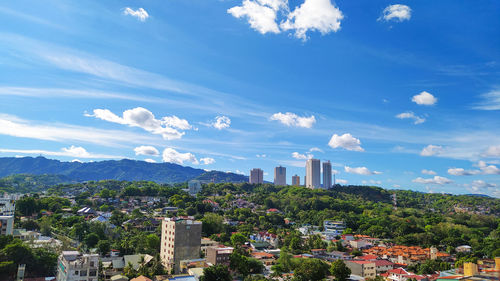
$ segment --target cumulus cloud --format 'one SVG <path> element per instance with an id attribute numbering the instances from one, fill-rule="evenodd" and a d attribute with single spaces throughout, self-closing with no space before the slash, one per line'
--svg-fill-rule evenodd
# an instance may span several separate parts
<path id="1" fill-rule="evenodd" d="M 385 8 L 382 13 L 378 20 L 393 21 L 397 21 L 401 22 L 405 20 L 410 20 L 411 16 L 411 9 L 409 6 L 400 4 L 393 4 L 395 5 L 390 5 Z"/>
<path id="2" fill-rule="evenodd" d="M 492 146 L 488 147 L 488 149 L 481 155 L 484 157 L 500 157 L 500 145 L 496 145 L 498 146 Z"/>
<path id="3" fill-rule="evenodd" d="M 336 180 L 336 184 L 344 184 L 344 185 L 348 183 L 348 181 L 344 179 L 336 179 L 335 182 Z"/>
<path id="4" fill-rule="evenodd" d="M 297 152 L 293 152 L 292 155 L 293 158 L 301 160 L 305 160 L 310 159 L 314 157 L 313 155 L 308 153 L 306 154 L 301 154 Z"/>
<path id="5" fill-rule="evenodd" d="M 456 176 L 461 176 L 476 175 L 481 173 L 481 171 L 477 170 L 466 170 L 462 168 L 451 168 L 447 170 L 448 174 Z"/>
<path id="6" fill-rule="evenodd" d="M 163 152 L 162 157 L 164 162 L 174 163 L 176 164 L 183 165 L 185 161 L 186 162 L 190 162 L 190 163 L 198 165 L 199 163 L 195 156 L 191 153 L 187 152 L 188 153 L 181 153 L 172 148 L 166 148 Z"/>
<path id="7" fill-rule="evenodd" d="M 412 119 L 414 120 L 414 124 L 420 124 L 425 122 L 426 120 L 425 118 L 415 115 L 413 112 L 409 111 L 407 112 L 401 113 L 397 115 L 396 114 L 396 118 L 403 119 Z"/>
<path id="8" fill-rule="evenodd" d="M 478 163 L 478 167 L 479 167 L 483 174 L 492 175 L 500 175 L 500 170 L 497 166 L 493 165 L 489 165 L 485 162 L 483 161 L 479 161 Z"/>
<path id="9" fill-rule="evenodd" d="M 87 157 L 90 155 L 85 148 L 72 145 L 73 146 L 71 146 L 67 148 L 62 148 L 62 151 L 66 152 L 68 155 L 78 157 Z"/>
<path id="10" fill-rule="evenodd" d="M 360 140 L 356 138 L 354 138 L 351 134 L 347 133 L 341 136 L 334 134 L 331 138 L 328 144 L 330 147 L 335 148 L 341 147 L 347 150 L 361 152 L 365 150 L 360 146 L 361 144 Z"/>
<path id="11" fill-rule="evenodd" d="M 434 175 L 438 174 L 436 172 L 431 170 L 424 169 L 420 172 L 423 174 L 430 175 Z"/>
<path id="12" fill-rule="evenodd" d="M 229 118 L 225 116 L 218 116 L 214 119 L 216 120 L 212 123 L 211 122 L 211 126 L 219 130 L 220 130 L 231 127 L 230 126 L 231 122 L 230 118 Z"/>
<path id="13" fill-rule="evenodd" d="M 281 23 L 280 26 L 284 31 L 295 30 L 294 36 L 303 40 L 307 40 L 307 31 L 318 31 L 323 35 L 327 34 L 331 32 L 336 32 L 340 29 L 341 21 L 344 17 L 341 11 L 329 0 L 305 0 L 303 4 L 298 7 L 292 12 L 287 15 L 287 20 Z"/>
<path id="14" fill-rule="evenodd" d="M 246 19 L 252 28 L 262 34 L 271 33 L 280 33 L 284 31 L 288 31 L 293 32 L 294 36 L 303 40 L 307 40 L 307 32 L 312 31 L 318 31 L 323 35 L 332 32 L 337 32 L 340 28 L 341 21 L 344 17 L 340 9 L 333 4 L 330 0 L 306 0 L 292 11 L 288 4 L 288 0 L 243 0 L 241 6 L 236 6 L 227 10 L 228 13 L 237 18 L 242 18 Z"/>
<path id="15" fill-rule="evenodd" d="M 453 183 L 453 181 L 447 178 L 439 176 L 435 176 L 432 178 L 425 178 L 419 177 L 413 180 L 412 181 L 416 183 L 427 184 L 436 184 L 441 185 Z"/>
<path id="16" fill-rule="evenodd" d="M 155 156 L 159 156 L 159 152 L 155 147 L 151 146 L 140 146 L 135 148 L 134 149 L 135 155 L 140 155 Z"/>
<path id="17" fill-rule="evenodd" d="M 497 184 L 492 183 L 488 183 L 482 180 L 474 180 L 471 184 L 471 189 L 476 192 L 481 190 L 479 189 L 496 188 L 497 186 Z"/>
<path id="18" fill-rule="evenodd" d="M 425 91 L 424 91 L 419 94 L 412 97 L 412 101 L 419 105 L 433 105 L 437 103 L 437 98 L 436 98 L 431 94 Z"/>
<path id="19" fill-rule="evenodd" d="M 149 15 L 146 10 L 142 8 L 138 8 L 137 10 L 133 10 L 132 8 L 128 7 L 126 7 L 123 12 L 124 15 L 129 15 L 135 17 L 142 22 L 146 21 L 146 20 L 149 16 Z"/>
<path id="20" fill-rule="evenodd" d="M 153 159 L 147 158 L 149 159 L 144 159 L 145 162 L 152 163 L 156 163 L 157 161 Z"/>
<path id="21" fill-rule="evenodd" d="M 382 172 L 374 171 L 372 171 L 365 167 L 353 167 L 345 166 L 344 168 L 345 172 L 354 174 L 365 175 L 382 174 Z"/>
<path id="22" fill-rule="evenodd" d="M 215 163 L 215 159 L 208 157 L 204 157 L 206 158 L 200 158 L 200 162 L 204 164 L 204 165 L 208 165 L 213 164 Z"/>
<path id="23" fill-rule="evenodd" d="M 294 127 L 311 128 L 314 124 L 316 121 L 315 116 L 313 115 L 309 117 L 301 117 L 293 113 L 288 112 L 284 113 L 279 112 L 274 114 L 270 117 L 270 120 L 277 121 L 278 121 L 285 125 L 290 127 Z"/>
<path id="24" fill-rule="evenodd" d="M 135 108 L 124 111 L 121 117 L 113 113 L 107 109 L 94 109 L 92 114 L 84 114 L 88 117 L 93 117 L 110 122 L 141 128 L 153 134 L 163 135 L 161 136 L 167 140 L 180 139 L 185 133 L 179 130 L 187 130 L 192 128 L 192 127 L 187 120 L 178 118 L 177 116 L 168 116 L 161 119 L 156 119 L 155 115 L 150 111 L 141 107 Z"/>
<path id="25" fill-rule="evenodd" d="M 280 29 L 276 21 L 279 10 L 285 7 L 286 8 L 288 4 L 286 0 L 244 0 L 241 6 L 236 6 L 231 8 L 227 10 L 227 12 L 237 18 L 246 18 L 251 27 L 262 34 L 271 33 L 281 33 Z"/>
<path id="26" fill-rule="evenodd" d="M 420 153 L 421 156 L 429 156 L 438 155 L 442 153 L 443 152 L 443 148 L 442 146 L 430 145 L 429 145 L 422 149 L 422 150 Z"/>

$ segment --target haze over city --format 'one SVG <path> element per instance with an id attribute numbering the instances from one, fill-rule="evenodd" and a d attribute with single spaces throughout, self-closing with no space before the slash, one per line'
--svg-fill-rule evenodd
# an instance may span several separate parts
<path id="1" fill-rule="evenodd" d="M 408 189 L 426 192 L 462 194 L 484 194 L 500 198 L 500 38 L 499 34 L 500 2 L 494 1 L 422 1 L 395 2 L 391 1 L 257 0 L 170 0 L 166 1 L 4 1 L 0 7 L 0 157 L 43 156 L 64 161 L 96 161 L 127 158 L 152 162 L 169 162 L 208 170 L 229 171 L 248 175 L 252 168 L 262 168 L 264 181 L 273 182 L 273 169 L 280 165 L 287 167 L 287 183 L 291 184 L 294 173 L 304 178 L 306 159 L 330 160 L 337 184 L 374 185 L 389 189 Z"/>

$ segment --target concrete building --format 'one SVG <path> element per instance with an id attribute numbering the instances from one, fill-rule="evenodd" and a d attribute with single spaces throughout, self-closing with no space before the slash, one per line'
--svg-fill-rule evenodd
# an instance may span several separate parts
<path id="1" fill-rule="evenodd" d="M 376 274 L 376 266 L 374 261 L 349 260 L 351 261 L 345 261 L 346 266 L 351 269 L 351 274 L 352 274 L 363 277 L 364 278 L 375 278 Z"/>
<path id="2" fill-rule="evenodd" d="M 63 251 L 58 260 L 57 271 L 57 281 L 98 281 L 99 263 L 99 254 L 82 254 L 77 251 Z"/>
<path id="3" fill-rule="evenodd" d="M 292 185 L 295 186 L 300 186 L 300 176 L 296 175 L 295 175 L 293 176 L 292 177 Z"/>
<path id="4" fill-rule="evenodd" d="M 8 215 L 10 216 L 0 216 L 0 235 L 13 235 L 14 217 L 13 215 Z"/>
<path id="5" fill-rule="evenodd" d="M 328 161 L 322 163 L 323 173 L 323 187 L 324 189 L 328 189 L 332 188 L 332 167 L 330 161 Z"/>
<path id="6" fill-rule="evenodd" d="M 14 196 L 8 196 L 0 198 L 0 216 L 14 216 L 15 214 L 15 201 Z"/>
<path id="7" fill-rule="evenodd" d="M 193 196 L 197 196 L 195 195 L 200 192 L 202 188 L 201 183 L 199 180 L 192 180 L 188 181 L 188 193 Z"/>
<path id="8" fill-rule="evenodd" d="M 208 247 L 206 253 L 206 260 L 207 262 L 213 264 L 211 265 L 216 265 L 220 264 L 229 265 L 230 261 L 230 257 L 233 252 L 234 248 L 230 247 Z"/>
<path id="9" fill-rule="evenodd" d="M 321 181 L 320 160 L 318 159 L 308 159 L 306 163 L 306 187 L 314 189 L 322 187 L 321 186 Z"/>
<path id="10" fill-rule="evenodd" d="M 335 221 L 325 220 L 324 223 L 324 233 L 329 235 L 332 236 L 341 236 L 346 227 L 345 226 L 343 221 Z"/>
<path id="11" fill-rule="evenodd" d="M 274 172 L 274 184 L 277 185 L 283 186 L 286 185 L 286 168 L 281 166 L 277 167 L 275 167 Z"/>
<path id="12" fill-rule="evenodd" d="M 172 218 L 165 218 L 162 222 L 161 249 L 160 252 L 161 259 L 163 264 L 170 273 L 173 270 L 177 275 L 180 271 L 180 260 L 196 259 L 200 258 L 202 221 L 194 221 L 194 217 L 174 217 Z"/>
<path id="13" fill-rule="evenodd" d="M 255 168 L 250 171 L 249 182 L 251 184 L 262 184 L 263 182 L 263 170 L 259 168 Z"/>

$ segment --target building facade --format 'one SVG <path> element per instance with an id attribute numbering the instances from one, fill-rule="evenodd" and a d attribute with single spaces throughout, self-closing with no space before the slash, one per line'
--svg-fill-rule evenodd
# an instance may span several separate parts
<path id="1" fill-rule="evenodd" d="M 10 216 L 0 216 L 0 235 L 13 235 L 14 220 L 14 216 L 12 215 L 8 215 Z"/>
<path id="2" fill-rule="evenodd" d="M 328 189 L 332 188 L 332 167 L 330 161 L 328 161 L 322 163 L 323 171 L 323 187 L 324 189 Z"/>
<path id="3" fill-rule="evenodd" d="M 293 176 L 292 177 L 292 185 L 296 186 L 300 186 L 300 176 L 296 175 L 295 175 Z"/>
<path id="4" fill-rule="evenodd" d="M 259 168 L 255 168 L 250 171 L 249 182 L 251 184 L 262 184 L 263 182 L 263 170 Z"/>
<path id="5" fill-rule="evenodd" d="M 172 218 L 165 218 L 162 223 L 161 247 L 160 254 L 162 262 L 168 271 L 177 274 L 180 272 L 180 260 L 197 259 L 200 257 L 201 243 L 201 237 L 202 223 L 199 221 L 195 221 L 193 217 L 174 217 Z"/>
<path id="6" fill-rule="evenodd" d="M 351 269 L 352 274 L 360 276 L 364 278 L 375 278 L 376 274 L 376 266 L 374 262 L 372 261 L 366 261 L 353 260 L 349 261 L 346 261 L 345 263 L 347 267 Z"/>
<path id="7" fill-rule="evenodd" d="M 99 254 L 82 254 L 77 251 L 63 251 L 58 259 L 57 274 L 57 281 L 98 281 L 99 263 Z"/>
<path id="8" fill-rule="evenodd" d="M 317 188 L 321 188 L 321 182 L 320 175 L 321 177 L 320 164 L 320 160 L 318 159 L 308 159 L 306 163 L 306 187 L 309 188 L 315 189 Z"/>
<path id="9" fill-rule="evenodd" d="M 230 247 L 208 247 L 206 251 L 206 260 L 207 262 L 212 264 L 213 265 L 223 264 L 228 266 L 230 262 L 230 257 L 233 252 L 234 248 Z"/>
<path id="10" fill-rule="evenodd" d="M 283 186 L 286 185 L 286 168 L 281 166 L 277 167 L 275 167 L 274 172 L 274 184 L 277 185 Z"/>
<path id="11" fill-rule="evenodd" d="M 342 235 L 342 234 L 346 227 L 343 221 L 335 221 L 325 220 L 324 223 L 324 232 L 326 235 L 333 236 L 333 237 Z"/>

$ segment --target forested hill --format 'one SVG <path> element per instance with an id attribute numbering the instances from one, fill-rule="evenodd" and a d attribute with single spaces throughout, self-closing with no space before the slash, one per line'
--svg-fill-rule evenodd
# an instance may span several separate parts
<path id="1" fill-rule="evenodd" d="M 48 159 L 43 157 L 25 157 L 21 158 L 7 157 L 5 158 L 0 158 L 0 177 L 4 177 L 19 174 L 42 175 L 59 175 L 59 179 L 63 182 L 75 181 L 77 182 L 95 180 L 116 180 L 139 181 L 143 180 L 154 181 L 160 183 L 177 183 L 199 178 L 203 180 L 218 182 L 244 182 L 248 181 L 248 177 L 242 175 L 215 171 L 207 172 L 202 169 L 197 169 L 183 166 L 171 163 L 150 163 L 142 161 L 131 160 L 125 159 L 83 163 L 77 162 L 64 162 L 57 160 Z"/>

